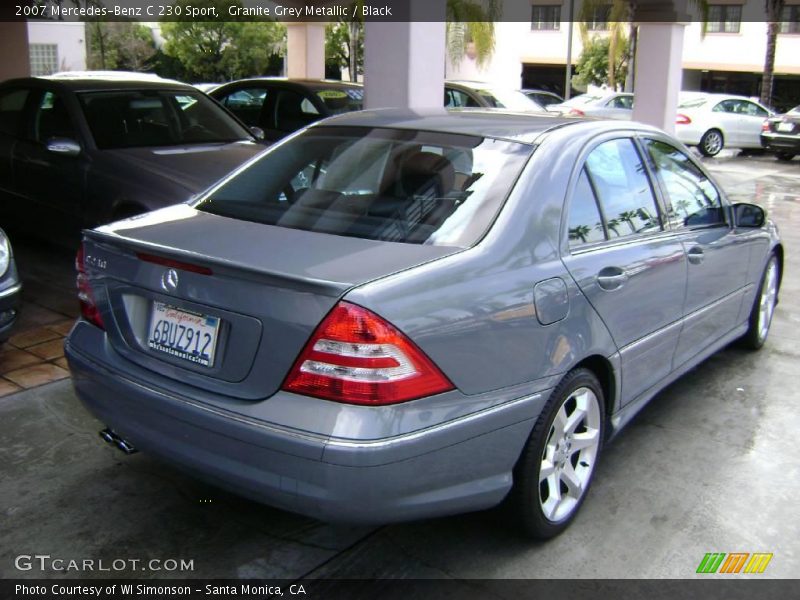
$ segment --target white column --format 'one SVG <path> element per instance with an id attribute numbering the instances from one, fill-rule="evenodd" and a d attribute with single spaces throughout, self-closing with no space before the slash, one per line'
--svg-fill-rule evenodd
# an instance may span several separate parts
<path id="1" fill-rule="evenodd" d="M 439 16 L 439 22 L 367 22 L 365 26 L 365 108 L 397 107 L 402 108 L 441 108 L 444 103 L 444 86 L 446 29 L 444 20 L 445 10 L 445 0 L 410 0 L 409 15 L 413 18 L 416 7 L 427 18 Z"/>
<path id="2" fill-rule="evenodd" d="M 287 23 L 287 76 L 291 78 L 323 79 L 325 75 L 325 23 Z"/>
<path id="3" fill-rule="evenodd" d="M 685 23 L 640 23 L 635 65 L 635 99 L 633 113 L 634 120 L 656 126 L 670 133 L 674 133 L 674 124 L 682 78 L 682 54 Z"/>

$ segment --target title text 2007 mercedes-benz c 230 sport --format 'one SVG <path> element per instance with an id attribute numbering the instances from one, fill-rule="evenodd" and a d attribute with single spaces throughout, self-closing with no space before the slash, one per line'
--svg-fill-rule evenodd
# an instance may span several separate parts
<path id="1" fill-rule="evenodd" d="M 68 338 L 66 350 L 79 398 L 108 427 L 102 435 L 125 450 L 141 449 L 219 485 L 269 504 L 327 520 L 374 523 L 413 519 L 487 508 L 508 498 L 523 528 L 536 537 L 552 537 L 567 527 L 585 498 L 603 446 L 659 389 L 736 338 L 755 348 L 764 344 L 777 300 L 783 255 L 776 228 L 757 205 L 729 205 L 722 191 L 676 140 L 641 124 L 478 111 L 425 114 L 389 111 L 353 113 L 320 122 L 265 151 L 195 200 L 86 232 L 77 264 L 83 315 Z"/>

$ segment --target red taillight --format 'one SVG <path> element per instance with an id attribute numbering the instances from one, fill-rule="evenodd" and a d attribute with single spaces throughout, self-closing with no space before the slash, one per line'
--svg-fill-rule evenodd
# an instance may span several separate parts
<path id="1" fill-rule="evenodd" d="M 81 311 L 82 316 L 88 321 L 100 328 L 105 329 L 100 313 L 95 303 L 93 293 L 85 267 L 84 260 L 84 249 L 82 244 L 77 253 L 75 261 L 75 265 L 77 272 L 76 282 Z"/>
<path id="2" fill-rule="evenodd" d="M 398 403 L 436 394 L 454 389 L 453 384 L 410 339 L 388 322 L 369 310 L 346 302 L 339 302 L 317 328 L 296 361 L 283 385 L 284 390 L 339 402 L 367 405 L 384 405 Z"/>
<path id="3" fill-rule="evenodd" d="M 585 113 L 579 109 L 575 108 L 571 108 L 568 113 L 569 115 L 578 116 L 585 116 Z"/>
<path id="4" fill-rule="evenodd" d="M 686 115 L 682 114 L 677 114 L 676 117 L 675 123 L 678 124 L 689 124 L 692 122 L 690 117 Z"/>
<path id="5" fill-rule="evenodd" d="M 769 121 L 765 120 L 762 124 L 761 131 L 764 132 L 769 132 L 770 130 L 770 125 Z"/>

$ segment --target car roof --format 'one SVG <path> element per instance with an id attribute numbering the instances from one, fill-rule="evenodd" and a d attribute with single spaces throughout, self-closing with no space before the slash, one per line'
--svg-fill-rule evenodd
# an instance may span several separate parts
<path id="1" fill-rule="evenodd" d="M 252 78 L 246 78 L 218 84 L 215 90 L 227 86 L 234 84 L 266 82 L 271 82 L 298 86 L 312 89 L 351 88 L 363 89 L 362 83 L 339 81 L 341 80 L 315 79 L 289 78 L 281 77 L 254 77 Z"/>
<path id="2" fill-rule="evenodd" d="M 423 110 L 388 109 L 367 110 L 342 114 L 315 123 L 310 127 L 341 126 L 398 128 L 490 137 L 530 144 L 534 144 L 546 132 L 563 127 L 606 129 L 638 129 L 644 131 L 659 131 L 652 127 L 633 122 L 583 118 L 546 113 L 517 113 L 500 109 L 470 108 L 444 110 L 439 108 Z"/>
<path id="3" fill-rule="evenodd" d="M 132 90 L 151 89 L 177 89 L 197 92 L 198 90 L 192 86 L 172 80 L 143 78 L 141 79 L 117 77 L 104 78 L 92 76 L 93 77 L 35 77 L 14 79 L 5 81 L 2 85 L 31 85 L 36 86 L 46 83 L 56 84 L 54 86 L 77 92 L 85 91 L 112 90 L 128 89 Z"/>

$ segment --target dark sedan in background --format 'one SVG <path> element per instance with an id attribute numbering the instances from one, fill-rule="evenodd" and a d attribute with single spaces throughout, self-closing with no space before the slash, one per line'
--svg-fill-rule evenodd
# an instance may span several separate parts
<path id="1" fill-rule="evenodd" d="M 779 160 L 790 161 L 800 152 L 800 105 L 781 115 L 774 116 L 764 121 L 760 138 L 762 147 L 773 152 Z"/>
<path id="2" fill-rule="evenodd" d="M 0 343 L 5 341 L 9 336 L 16 319 L 20 304 L 20 297 L 22 288 L 17 271 L 10 242 L 4 231 L 0 228 Z"/>
<path id="3" fill-rule="evenodd" d="M 78 397 L 106 427 L 102 438 L 128 453 L 138 448 L 259 501 L 323 519 L 375 523 L 422 518 L 487 508 L 508 498 L 520 529 L 545 539 L 564 531 L 584 501 L 606 440 L 615 434 L 662 388 L 735 339 L 754 349 L 765 343 L 778 295 L 784 252 L 775 227 L 755 204 L 731 204 L 703 167 L 679 142 L 657 129 L 636 123 L 478 110 L 411 112 L 386 110 L 335 116 L 270 149 L 191 203 L 166 208 L 138 219 L 87 231 L 77 262 L 83 317 L 71 331 L 65 348 Z"/>
<path id="4" fill-rule="evenodd" d="M 62 77 L 15 79 L 0 84 L 0 218 L 3 225 L 15 227 L 59 242 L 73 245 L 82 229 L 186 200 L 262 150 L 254 135 L 235 117 L 193 87 L 168 80 L 136 78 L 110 75 L 101 77 Z"/>
<path id="5" fill-rule="evenodd" d="M 359 84 L 327 80 L 272 78 L 265 77 L 233 81 L 206 91 L 209 95 L 231 111 L 247 125 L 262 128 L 266 141 L 275 141 L 322 118 L 346 112 L 361 110 L 363 106 L 363 87 Z"/>

